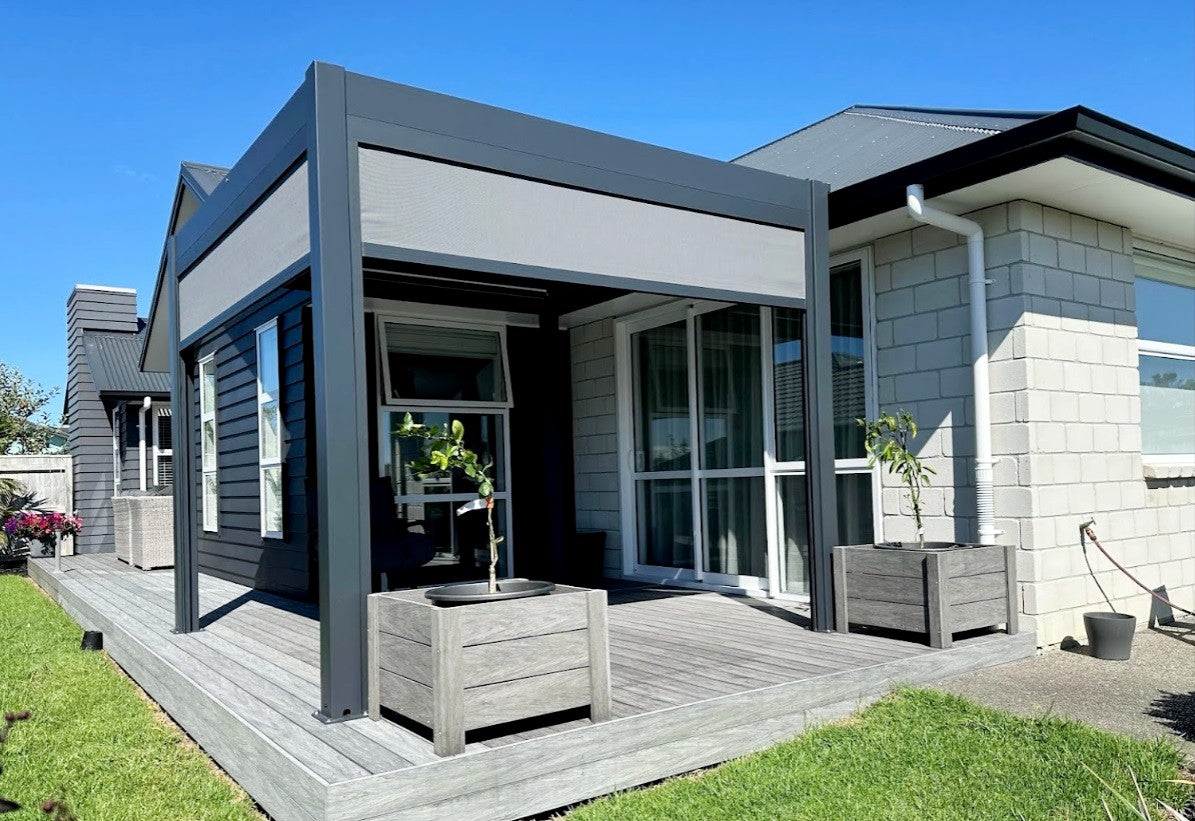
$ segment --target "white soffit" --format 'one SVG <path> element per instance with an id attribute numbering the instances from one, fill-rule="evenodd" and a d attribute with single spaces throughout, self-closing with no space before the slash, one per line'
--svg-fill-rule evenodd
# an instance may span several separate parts
<path id="1" fill-rule="evenodd" d="M 628 285 L 699 288 L 799 299 L 805 298 L 803 232 L 563 187 L 364 147 L 359 154 L 362 238 L 365 243 L 591 275 L 629 280 Z"/>
<path id="2" fill-rule="evenodd" d="M 202 258 L 179 282 L 179 320 L 180 338 L 185 339 L 310 252 L 309 197 L 307 163 L 303 162 L 227 235 Z"/>
<path id="3" fill-rule="evenodd" d="M 1123 176 L 1067 158 L 1056 158 L 1041 164 L 986 181 L 933 199 L 934 206 L 960 214 L 1015 200 L 1026 200 L 1131 228 L 1136 236 L 1146 237 L 1183 248 L 1195 249 L 1195 201 Z M 856 246 L 876 238 L 912 228 L 917 225 L 901 208 L 834 229 L 830 233 L 831 252 L 835 252 Z"/>

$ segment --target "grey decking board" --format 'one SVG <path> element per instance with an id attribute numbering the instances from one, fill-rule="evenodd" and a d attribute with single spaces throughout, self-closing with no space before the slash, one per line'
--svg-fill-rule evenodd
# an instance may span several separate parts
<path id="1" fill-rule="evenodd" d="M 832 643 L 780 618 L 773 629 L 753 630 L 757 617 L 769 622 L 768 614 L 742 613 L 718 597 L 710 602 L 686 598 L 673 623 L 667 609 L 627 614 L 654 627 L 645 638 L 618 629 L 615 619 L 619 605 L 610 608 L 614 720 L 597 725 L 581 720 L 531 729 L 467 746 L 465 754 L 447 759 L 431 758 L 429 741 L 388 722 L 348 722 L 339 726 L 364 734 L 384 745 L 399 740 L 410 745 L 395 753 L 406 758 L 406 749 L 422 752 L 426 763 L 317 787 L 305 812 L 281 802 L 290 789 L 285 776 L 267 772 L 263 762 L 230 760 L 232 774 L 252 790 L 273 789 L 263 804 L 280 819 L 325 815 L 330 818 L 511 818 L 524 813 L 546 811 L 596 794 L 712 764 L 793 735 L 812 717 L 839 715 L 883 692 L 895 681 L 918 683 L 1033 652 L 1031 636 L 988 635 L 957 641 L 955 650 L 933 651 L 923 646 L 871 636 L 834 636 Z M 292 658 L 284 648 L 270 647 L 234 629 L 249 614 L 261 629 L 261 614 L 238 607 L 192 637 L 210 647 L 228 643 L 241 649 L 229 655 L 263 660 L 256 672 L 281 690 L 299 687 L 310 665 Z M 95 604 L 109 610 L 127 587 L 140 582 L 151 588 L 140 595 L 155 614 L 171 599 L 170 574 L 143 574 L 116 567 L 115 559 L 87 559 L 84 589 L 72 588 L 67 597 L 89 596 L 97 585 L 117 588 Z M 651 696 L 653 676 L 695 699 L 700 697 L 685 674 L 686 654 L 667 643 L 693 636 L 692 620 L 704 611 L 707 615 L 706 632 L 715 636 L 688 674 L 716 687 L 723 679 L 741 692 L 667 707 Z M 778 669 L 766 673 L 784 679 L 784 684 L 759 688 L 761 672 L 750 680 L 735 675 L 741 663 L 727 658 L 716 637 L 763 666 L 779 658 Z M 823 675 L 801 676 L 793 671 L 798 662 L 785 660 L 785 648 L 799 656 L 835 653 L 849 669 Z M 237 597 L 245 589 L 203 576 L 204 607 Z M 890 661 L 863 658 L 863 650 L 888 647 L 900 657 Z M 283 625 L 304 617 L 281 610 L 269 615 Z M 619 641 L 631 643 L 620 667 Z M 116 628 L 115 653 L 127 643 Z M 273 775 L 280 779 L 263 788 L 259 779 Z M 123 596 L 123 607 L 138 604 L 137 597 Z"/>
<path id="2" fill-rule="evenodd" d="M 235 666 L 230 660 L 224 665 L 205 659 L 200 645 L 184 636 L 163 635 L 153 630 L 151 625 L 138 621 L 133 612 L 125 611 L 114 618 L 114 622 L 145 643 L 150 649 L 197 681 L 202 679 L 204 687 L 223 703 L 236 708 L 238 714 L 252 716 L 252 724 L 264 735 L 290 751 L 295 758 L 327 782 L 368 775 L 371 770 L 353 760 L 297 722 L 294 715 L 275 707 L 277 699 L 261 692 L 262 688 L 255 682 L 238 681 L 235 677 Z M 74 582 L 83 586 L 90 595 L 115 607 L 119 606 L 119 601 L 105 598 L 106 591 L 90 587 L 94 581 Z"/>

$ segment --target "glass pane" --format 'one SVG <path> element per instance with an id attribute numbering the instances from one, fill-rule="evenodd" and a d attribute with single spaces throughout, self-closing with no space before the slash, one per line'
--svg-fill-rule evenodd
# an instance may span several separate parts
<path id="1" fill-rule="evenodd" d="M 281 467 L 262 468 L 262 488 L 261 497 L 262 513 L 266 531 L 280 533 L 283 529 L 283 502 L 281 472 Z"/>
<path id="2" fill-rule="evenodd" d="M 773 311 L 773 356 L 777 461 L 803 461 L 805 456 L 804 447 L 804 390 L 802 352 L 803 323 L 804 315 L 802 311 L 780 308 Z"/>
<path id="3" fill-rule="evenodd" d="M 1159 281 L 1138 276 L 1135 281 L 1135 295 L 1139 339 L 1192 346 L 1195 346 L 1195 287 Z"/>
<path id="4" fill-rule="evenodd" d="M 697 317 L 697 330 L 700 348 L 700 411 L 703 454 L 701 467 L 707 469 L 755 467 L 763 465 L 760 310 L 753 306 L 734 306 Z"/>
<path id="5" fill-rule="evenodd" d="M 837 500 L 838 544 L 845 545 L 871 544 L 874 540 L 872 496 L 872 478 L 870 473 L 853 473 L 851 474 L 837 474 L 836 479 Z"/>
<path id="6" fill-rule="evenodd" d="M 385 327 L 391 398 L 458 401 L 505 401 L 506 395 L 501 352 L 501 337 L 497 331 L 472 330 L 387 323 Z"/>
<path id="7" fill-rule="evenodd" d="M 1147 455 L 1182 454 L 1195 454 L 1195 361 L 1144 355 L 1139 357 L 1142 453 Z"/>
<path id="8" fill-rule="evenodd" d="M 213 530 L 217 527 L 218 515 L 218 482 L 215 474 L 204 474 L 203 479 L 203 519 L 205 529 Z"/>
<path id="9" fill-rule="evenodd" d="M 404 412 L 387 412 L 390 437 L 387 467 L 392 477 L 397 476 L 399 495 L 463 493 L 475 493 L 477 486 L 459 471 L 450 475 L 438 475 L 420 479 L 411 474 L 408 464 L 421 455 L 424 441 L 400 436 L 396 433 L 404 418 Z M 413 412 L 411 417 L 416 424 L 434 425 L 444 429 L 455 419 L 460 420 L 465 428 L 465 446 L 477 453 L 483 463 L 493 462 L 490 472 L 496 491 L 504 490 L 504 465 L 501 455 L 501 416 L 497 414 L 430 412 Z"/>
<path id="10" fill-rule="evenodd" d="M 864 458 L 863 432 L 855 420 L 866 416 L 864 361 L 864 332 L 861 272 L 859 263 L 851 263 L 831 270 L 830 305 L 835 458 Z"/>
<path id="11" fill-rule="evenodd" d="M 645 565 L 680 568 L 693 568 L 693 528 L 691 483 L 689 479 L 662 479 L 637 481 L 637 506 L 639 563 Z"/>
<path id="12" fill-rule="evenodd" d="M 809 594 L 808 517 L 805 476 L 793 475 L 777 476 L 778 512 L 781 573 L 781 591 L 791 594 L 804 595 Z"/>
<path id="13" fill-rule="evenodd" d="M 635 470 L 640 471 L 689 470 L 691 453 L 687 365 L 686 323 L 682 321 L 635 334 L 632 338 L 635 391 Z"/>
<path id="14" fill-rule="evenodd" d="M 767 577 L 767 543 L 765 531 L 764 482 L 762 477 L 714 478 L 704 480 L 706 507 L 706 521 L 704 547 L 706 559 L 705 568 L 708 572 L 734 575 Z"/>
<path id="15" fill-rule="evenodd" d="M 488 536 L 484 511 L 476 511 L 457 516 L 453 511 L 463 503 L 429 500 L 416 503 L 402 503 L 398 508 L 401 529 L 406 533 L 428 535 L 435 548 L 435 555 L 424 567 L 432 572 L 451 571 L 449 576 L 435 578 L 483 578 L 488 572 Z M 503 536 L 506 532 L 506 516 L 505 503 L 499 499 L 495 502 L 494 521 L 496 535 Z M 505 572 L 505 543 L 500 546 L 499 576 Z"/>
<path id="16" fill-rule="evenodd" d="M 201 396 L 201 414 L 213 413 L 215 409 L 214 401 L 216 394 L 216 374 L 214 360 L 201 364 L 200 392 Z"/>
<path id="17" fill-rule="evenodd" d="M 278 338 L 276 326 L 272 326 L 258 335 L 258 377 L 260 385 L 260 391 L 271 396 L 276 396 L 279 385 L 278 358 Z"/>
<path id="18" fill-rule="evenodd" d="M 204 465 L 209 468 L 214 468 L 215 466 L 217 444 L 215 424 L 214 420 L 208 420 L 203 422 L 202 429 L 203 433 L 202 442 L 202 460 Z"/>
<path id="19" fill-rule="evenodd" d="M 273 460 L 279 458 L 280 446 L 279 410 L 277 404 L 263 405 L 260 410 L 260 460 Z"/>

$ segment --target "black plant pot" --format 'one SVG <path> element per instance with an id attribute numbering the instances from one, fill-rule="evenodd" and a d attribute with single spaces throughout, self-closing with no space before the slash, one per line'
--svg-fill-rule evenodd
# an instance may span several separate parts
<path id="1" fill-rule="evenodd" d="M 1084 614 L 1084 624 L 1088 639 L 1091 655 L 1096 658 L 1107 660 L 1128 660 L 1131 655 L 1131 649 L 1137 620 L 1133 615 L 1111 612 L 1090 612 Z"/>

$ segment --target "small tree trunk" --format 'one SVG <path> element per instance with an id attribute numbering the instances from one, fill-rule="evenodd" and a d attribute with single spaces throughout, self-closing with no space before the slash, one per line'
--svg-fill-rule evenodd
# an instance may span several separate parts
<path id="1" fill-rule="evenodd" d="M 489 577 L 489 593 L 497 593 L 497 582 L 498 546 L 493 523 L 493 515 L 494 501 L 492 495 L 486 499 L 487 521 L 490 554 Z"/>

